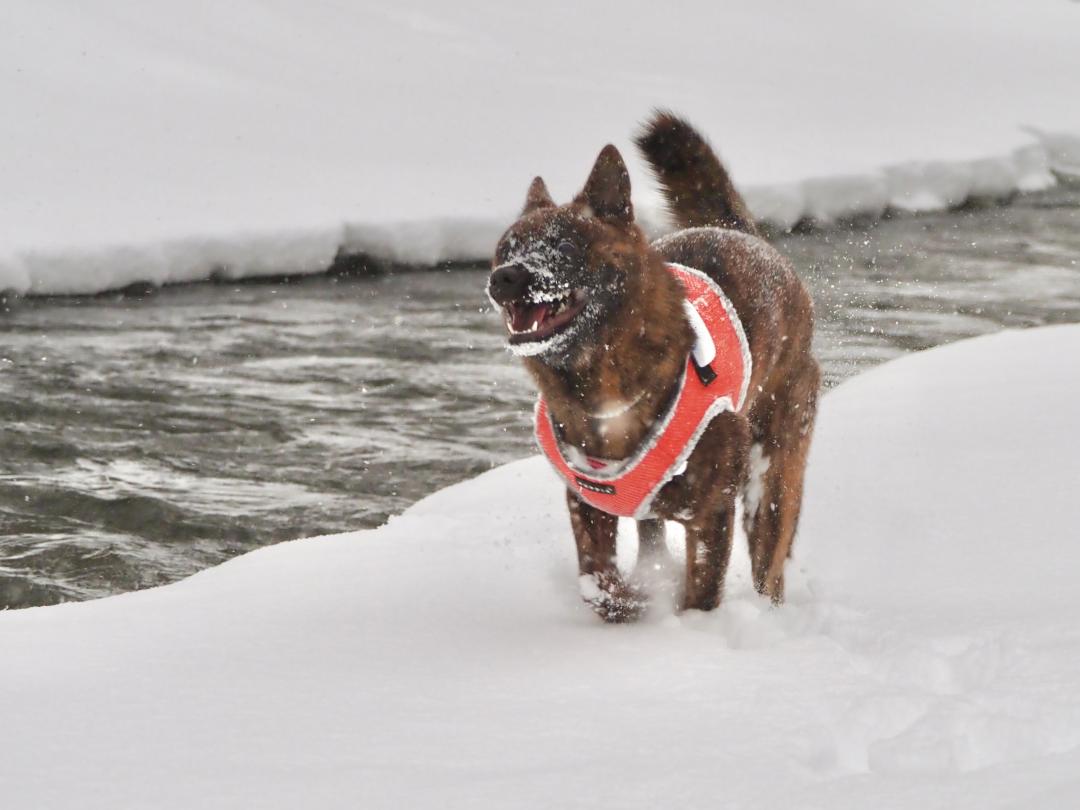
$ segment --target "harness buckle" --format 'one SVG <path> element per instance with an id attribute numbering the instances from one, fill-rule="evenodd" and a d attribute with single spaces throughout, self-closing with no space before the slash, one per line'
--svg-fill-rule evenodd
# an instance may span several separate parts
<path id="1" fill-rule="evenodd" d="M 717 379 L 717 374 L 710 364 L 699 365 L 695 359 L 692 364 L 697 375 L 703 386 L 707 386 Z"/>

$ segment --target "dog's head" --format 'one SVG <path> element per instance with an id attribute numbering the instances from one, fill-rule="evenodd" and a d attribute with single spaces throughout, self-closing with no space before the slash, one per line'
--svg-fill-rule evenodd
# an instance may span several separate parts
<path id="1" fill-rule="evenodd" d="M 649 249 L 642 234 L 634 224 L 629 177 L 625 164 L 616 147 L 608 145 L 601 151 L 581 193 L 570 204 L 555 205 L 540 177 L 532 181 L 521 216 L 504 234 L 497 245 L 488 287 L 489 297 L 503 313 L 509 334 L 509 347 L 516 355 L 534 357 L 556 367 L 568 365 L 587 355 L 602 342 L 605 329 L 618 314 Z"/>

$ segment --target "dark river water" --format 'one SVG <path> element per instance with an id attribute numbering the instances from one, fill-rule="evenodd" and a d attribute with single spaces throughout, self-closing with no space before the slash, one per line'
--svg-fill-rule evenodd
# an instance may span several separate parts
<path id="1" fill-rule="evenodd" d="M 483 294 L 485 271 L 456 269 L 358 278 L 313 277 L 289 283 L 199 284 L 167 288 L 145 297 L 107 296 L 19 301 L 0 315 L 0 607 L 19 607 L 88 598 L 172 581 L 252 548 L 283 540 L 373 526 L 439 487 L 532 452 L 529 424 L 533 393 L 523 373 L 503 348 L 502 328 Z M 776 239 L 810 284 L 818 305 L 817 349 L 830 385 L 898 354 L 1000 329 L 1080 320 L 1080 190 L 1063 188 L 1019 199 L 1010 206 L 888 220 L 866 228 L 821 231 Z"/>

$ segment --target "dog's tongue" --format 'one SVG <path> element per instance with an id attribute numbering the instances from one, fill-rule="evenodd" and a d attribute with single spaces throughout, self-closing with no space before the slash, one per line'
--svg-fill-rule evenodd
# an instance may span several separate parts
<path id="1" fill-rule="evenodd" d="M 547 315 L 549 304 L 544 302 L 537 304 L 513 304 L 510 309 L 512 329 L 516 332 L 532 331 L 534 323 L 541 326 Z"/>

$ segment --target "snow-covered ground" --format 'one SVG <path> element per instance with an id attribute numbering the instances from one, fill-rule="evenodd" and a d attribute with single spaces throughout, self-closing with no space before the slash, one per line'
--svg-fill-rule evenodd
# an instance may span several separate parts
<path id="1" fill-rule="evenodd" d="M 915 210 L 953 206 L 972 196 L 996 196 L 1052 183 L 1049 168 L 1080 173 L 1080 4 L 1066 0 L 912 0 L 905 2 L 750 0 L 521 5 L 484 0 L 347 3 L 312 0 L 165 3 L 134 0 L 7 0 L 0 16 L 0 191 L 0 289 L 34 294 L 92 292 L 140 281 L 157 283 L 326 269 L 339 250 L 411 262 L 483 258 L 520 204 L 529 178 L 541 172 L 560 199 L 576 191 L 601 144 L 614 140 L 629 155 L 629 135 L 654 104 L 688 114 L 715 140 L 758 215 L 786 227 L 806 216 L 825 220 L 894 207 Z M 645 213 L 654 201 L 639 164 L 631 167 Z"/>
<path id="2" fill-rule="evenodd" d="M 0 792 L 5 807 L 95 808 L 382 807 L 466 808 L 553 807 L 1070 808 L 1080 803 L 1080 547 L 1077 543 L 1080 428 L 1074 415 L 1080 382 L 1062 363 L 1080 352 L 1080 325 L 987 336 L 899 359 L 847 382 L 826 396 L 813 452 L 805 518 L 790 570 L 790 603 L 774 611 L 751 593 L 743 551 L 720 611 L 678 616 L 662 605 L 637 626 L 604 626 L 578 599 L 570 533 L 557 480 L 539 457 L 514 463 L 433 495 L 381 529 L 268 547 L 171 586 L 89 602 L 0 614 L 0 715 L 7 744 L 0 759 Z"/>

